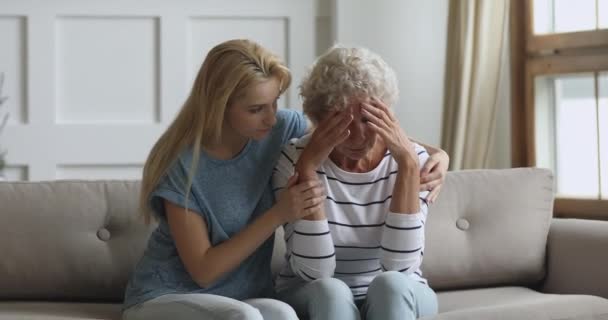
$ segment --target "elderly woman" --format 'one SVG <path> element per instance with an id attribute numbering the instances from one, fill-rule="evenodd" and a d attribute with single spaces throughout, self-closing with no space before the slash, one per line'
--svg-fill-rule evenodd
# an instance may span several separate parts
<path id="1" fill-rule="evenodd" d="M 316 125 L 315 132 L 284 147 L 272 180 L 277 194 L 294 184 L 296 180 L 320 180 L 326 191 L 325 210 L 284 226 L 288 262 L 276 281 L 279 296 L 294 307 L 299 316 L 314 319 L 411 319 L 437 313 L 437 297 L 420 270 L 424 249 L 424 226 L 428 210 L 428 201 L 437 195 L 437 190 L 429 197 L 429 187 L 424 185 L 421 192 L 420 169 L 430 157 L 424 147 L 411 141 L 400 127 L 390 108 L 396 103 L 398 92 L 395 73 L 379 56 L 363 48 L 333 47 L 316 61 L 310 73 L 301 86 L 304 111 Z M 444 152 L 440 151 L 444 155 L 439 164 L 446 171 L 449 159 Z"/>

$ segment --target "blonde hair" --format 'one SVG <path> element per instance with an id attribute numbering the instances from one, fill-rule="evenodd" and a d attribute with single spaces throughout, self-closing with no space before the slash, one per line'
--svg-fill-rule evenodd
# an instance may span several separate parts
<path id="1" fill-rule="evenodd" d="M 398 85 L 395 71 L 378 55 L 365 48 L 358 47 L 350 48 L 339 45 L 335 45 L 316 60 L 308 73 L 304 78 L 300 86 L 300 95 L 303 100 L 303 110 L 310 119 L 317 123 L 327 112 L 344 109 L 348 104 L 351 98 L 375 97 L 380 99 L 389 106 L 393 106 L 398 101 Z"/>
<path id="2" fill-rule="evenodd" d="M 226 109 L 235 99 L 245 95 L 250 86 L 276 76 L 281 84 L 280 93 L 284 92 L 291 82 L 291 75 L 288 69 L 277 56 L 253 41 L 240 39 L 223 42 L 211 49 L 207 55 L 197 75 L 190 93 L 184 104 L 176 117 L 152 148 L 144 166 L 139 203 L 140 213 L 148 224 L 151 220 L 150 195 L 157 187 L 181 152 L 189 148 L 193 148 L 193 159 L 188 174 L 187 184 L 182 182 L 187 203 L 202 146 L 208 146 L 219 142 Z"/>

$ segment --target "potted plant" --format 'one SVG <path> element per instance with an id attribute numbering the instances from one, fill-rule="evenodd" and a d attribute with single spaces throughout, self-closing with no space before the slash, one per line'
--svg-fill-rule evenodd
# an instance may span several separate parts
<path id="1" fill-rule="evenodd" d="M 8 111 L 5 111 L 6 105 L 5 103 L 8 97 L 4 97 L 2 93 L 4 81 L 4 73 L 0 73 L 0 138 L 8 120 L 9 115 Z M 0 180 L 4 179 L 3 171 L 5 167 L 5 160 L 6 150 L 3 149 L 0 143 Z"/>

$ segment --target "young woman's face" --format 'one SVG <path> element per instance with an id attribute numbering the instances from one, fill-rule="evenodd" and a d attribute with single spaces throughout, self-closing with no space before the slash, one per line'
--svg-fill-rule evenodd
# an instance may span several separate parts
<path id="1" fill-rule="evenodd" d="M 226 119 L 226 124 L 237 134 L 242 137 L 256 140 L 260 140 L 266 137 L 276 122 L 277 101 L 280 94 L 280 81 L 276 77 L 272 77 L 267 80 L 260 82 L 249 87 L 245 95 L 237 100 L 228 107 Z"/>

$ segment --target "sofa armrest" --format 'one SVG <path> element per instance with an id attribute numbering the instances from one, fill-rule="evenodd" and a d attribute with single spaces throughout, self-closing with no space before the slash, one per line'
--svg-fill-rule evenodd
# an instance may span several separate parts
<path id="1" fill-rule="evenodd" d="M 572 294 L 588 294 L 608 298 L 608 221 L 602 221 L 571 219 L 553 219 L 548 238 L 548 260 L 547 275 L 542 291 L 549 293 Z"/>

